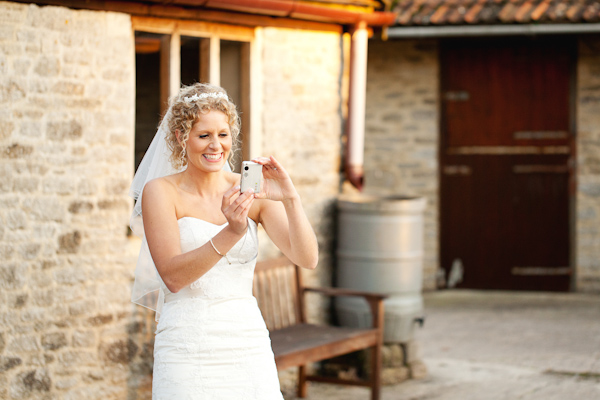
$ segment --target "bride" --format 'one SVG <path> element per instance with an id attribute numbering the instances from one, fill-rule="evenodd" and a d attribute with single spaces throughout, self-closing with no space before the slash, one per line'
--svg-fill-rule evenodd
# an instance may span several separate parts
<path id="1" fill-rule="evenodd" d="M 154 352 L 153 399 L 254 399 L 259 400 L 282 399 L 268 333 L 252 292 L 252 277 L 257 255 L 257 225 L 261 224 L 275 245 L 295 264 L 312 270 L 317 265 L 318 253 L 316 238 L 304 212 L 299 196 L 287 172 L 274 157 L 260 157 L 252 160 L 262 165 L 263 185 L 260 193 L 240 192 L 240 175 L 229 171 L 227 163 L 240 128 L 239 118 L 236 108 L 222 88 L 206 84 L 197 84 L 183 88 L 173 100 L 161 126 L 135 177 L 132 192 L 137 198 L 134 216 L 141 212 L 145 236 L 136 271 L 133 300 L 156 310 L 158 320 Z"/>

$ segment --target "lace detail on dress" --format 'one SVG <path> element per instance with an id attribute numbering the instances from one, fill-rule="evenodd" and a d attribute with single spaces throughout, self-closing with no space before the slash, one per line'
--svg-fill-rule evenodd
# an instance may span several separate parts
<path id="1" fill-rule="evenodd" d="M 153 383 L 153 400 L 181 399 L 188 400 L 229 400 L 233 399 L 258 400 L 282 400 L 274 359 L 267 330 L 252 292 L 252 281 L 256 258 L 257 243 L 256 224 L 250 220 L 247 237 L 240 240 L 228 254 L 232 265 L 223 259 L 207 273 L 191 285 L 175 294 L 166 291 L 166 300 L 156 331 Z M 191 218 L 186 218 L 179 221 L 182 249 L 185 253 L 204 244 L 224 227 Z M 251 261 L 244 263 L 246 256 Z"/>

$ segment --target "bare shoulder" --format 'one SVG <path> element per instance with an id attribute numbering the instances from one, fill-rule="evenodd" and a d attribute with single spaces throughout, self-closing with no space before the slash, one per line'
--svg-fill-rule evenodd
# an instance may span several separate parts
<path id="1" fill-rule="evenodd" d="M 143 213 L 148 212 L 155 212 L 159 210 L 175 210 L 177 201 L 178 192 L 176 183 L 171 176 L 151 180 L 144 186 L 143 194 L 142 209 Z"/>
<path id="2" fill-rule="evenodd" d="M 166 176 L 168 177 L 163 177 L 154 179 L 148 182 L 144 187 L 143 192 L 145 198 L 148 195 L 152 196 L 161 194 L 166 195 L 170 195 L 176 192 L 176 185 L 171 176 Z"/>

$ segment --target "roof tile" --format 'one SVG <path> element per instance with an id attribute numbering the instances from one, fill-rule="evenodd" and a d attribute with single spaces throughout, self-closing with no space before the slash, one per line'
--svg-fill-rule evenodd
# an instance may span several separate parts
<path id="1" fill-rule="evenodd" d="M 517 4 L 516 6 L 513 1 L 510 2 L 506 4 L 505 4 L 498 14 L 498 19 L 502 22 L 508 23 L 513 22 L 515 22 L 515 15 L 518 9 L 518 8 Z"/>
<path id="2" fill-rule="evenodd" d="M 479 21 L 479 17 L 478 17 L 480 13 L 483 8 L 484 4 L 482 1 L 480 1 L 472 7 L 465 13 L 464 18 L 465 22 L 472 24 L 476 23 Z"/>
<path id="3" fill-rule="evenodd" d="M 462 22 L 463 20 L 463 14 L 461 14 L 459 7 L 454 7 L 448 12 L 447 17 L 447 23 L 453 24 L 457 24 Z"/>
<path id="4" fill-rule="evenodd" d="M 394 10 L 398 13 L 397 24 L 406 26 L 464 24 L 519 24 L 535 22 L 548 23 L 583 23 L 600 21 L 600 1 L 596 0 L 400 0 Z"/>
<path id="5" fill-rule="evenodd" d="M 449 10 L 449 6 L 447 5 L 442 5 L 432 14 L 430 19 L 431 23 L 436 24 L 444 23 L 446 14 L 447 14 Z"/>
<path id="6" fill-rule="evenodd" d="M 581 15 L 583 14 L 584 8 L 581 4 L 575 4 L 570 6 L 567 10 L 566 15 L 569 20 L 573 22 L 577 22 L 577 21 L 581 20 Z"/>
<path id="7" fill-rule="evenodd" d="M 531 2 L 526 2 L 520 6 L 515 14 L 515 20 L 522 23 L 526 22 L 530 22 L 530 15 L 532 10 L 533 4 L 532 6 Z"/>
<path id="8" fill-rule="evenodd" d="M 550 0 L 544 0 L 535 7 L 531 14 L 531 18 L 532 20 L 537 21 L 544 16 L 545 13 L 548 9 L 550 4 Z"/>
<path id="9" fill-rule="evenodd" d="M 496 21 L 496 17 L 501 8 L 501 6 L 497 4 L 486 4 L 485 6 L 479 14 L 479 18 L 482 24 L 488 24 L 492 23 Z"/>
<path id="10" fill-rule="evenodd" d="M 432 3 L 428 1 L 424 1 L 422 6 L 419 11 L 414 18 L 416 22 L 417 20 L 419 24 L 424 25 L 428 25 L 430 24 L 431 16 L 436 10 L 435 4 L 432 4 Z"/>
<path id="11" fill-rule="evenodd" d="M 583 20 L 587 22 L 598 22 L 600 19 L 600 5 L 599 3 L 595 3 L 588 6 L 582 15 Z"/>

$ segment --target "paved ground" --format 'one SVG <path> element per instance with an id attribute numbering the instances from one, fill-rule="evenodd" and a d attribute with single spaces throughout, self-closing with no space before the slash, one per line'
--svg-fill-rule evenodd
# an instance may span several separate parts
<path id="1" fill-rule="evenodd" d="M 505 292 L 490 292 L 454 290 L 425 294 L 427 321 L 417 334 L 423 358 L 429 370 L 428 377 L 422 380 L 405 382 L 399 385 L 384 387 L 381 400 L 600 400 L 600 295 Z M 309 399 L 346 400 L 369 400 L 369 391 L 363 388 L 312 384 L 309 388 Z"/>

